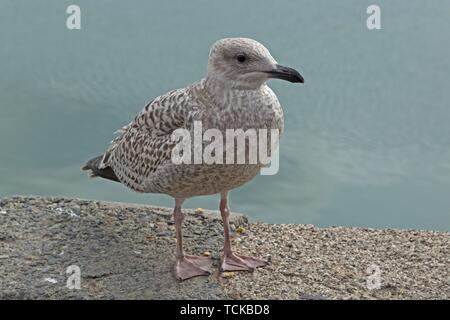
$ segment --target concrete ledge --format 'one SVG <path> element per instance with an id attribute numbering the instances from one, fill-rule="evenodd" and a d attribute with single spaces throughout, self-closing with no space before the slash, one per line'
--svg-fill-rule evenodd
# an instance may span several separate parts
<path id="1" fill-rule="evenodd" d="M 223 239 L 221 220 L 217 212 L 206 211 L 200 214 L 188 209 L 184 226 L 186 252 L 194 254 L 209 252 L 214 260 L 214 272 L 211 276 L 196 278 L 180 283 L 173 276 L 173 267 L 175 243 L 171 209 L 149 206 L 74 199 L 30 197 L 13 197 L 0 199 L 0 299 L 244 299 L 381 299 L 448 299 L 450 295 L 449 269 L 450 263 L 450 234 L 445 232 L 406 230 L 379 230 L 355 228 L 318 228 L 308 225 L 282 225 L 258 223 L 250 224 L 245 216 L 238 214 L 232 216 L 232 231 L 241 226 L 242 233 L 233 232 L 233 242 L 238 251 L 264 257 L 270 260 L 270 265 L 253 273 L 232 273 L 222 276 L 217 271 Z M 81 290 L 66 288 L 68 276 L 66 270 L 70 265 L 79 265 L 81 272 Z M 380 268 L 380 287 L 373 280 L 374 270 L 367 273 L 369 267 Z M 377 288 L 370 290 L 366 284 L 374 284 Z"/>

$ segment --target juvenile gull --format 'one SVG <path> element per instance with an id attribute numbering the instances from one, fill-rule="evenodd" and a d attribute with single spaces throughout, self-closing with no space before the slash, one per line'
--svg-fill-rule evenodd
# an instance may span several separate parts
<path id="1" fill-rule="evenodd" d="M 278 129 L 281 134 L 283 127 L 283 112 L 276 96 L 266 83 L 269 78 L 276 78 L 292 82 L 303 83 L 303 78 L 296 70 L 279 65 L 264 46 L 255 40 L 244 38 L 226 38 L 218 41 L 212 46 L 209 57 L 206 77 L 187 87 L 171 91 L 158 97 L 146 105 L 131 123 L 119 130 L 119 134 L 113 141 L 104 154 L 90 160 L 82 169 L 90 171 L 91 176 L 97 176 L 119 182 L 138 192 L 167 194 L 175 198 L 174 218 L 177 237 L 175 275 L 181 280 L 210 273 L 211 258 L 188 255 L 184 253 L 182 243 L 182 224 L 184 217 L 180 207 L 185 199 L 194 196 L 221 193 L 220 210 L 224 226 L 224 246 L 221 267 L 221 271 L 251 271 L 258 267 L 266 265 L 266 261 L 234 252 L 231 248 L 229 226 L 228 191 L 247 182 L 257 175 L 262 167 L 262 163 L 228 164 L 175 164 L 172 160 L 172 150 L 177 143 L 172 138 L 172 133 L 179 128 L 193 130 L 194 121 L 201 121 L 203 130 L 216 129 L 225 134 L 225 129 Z"/>

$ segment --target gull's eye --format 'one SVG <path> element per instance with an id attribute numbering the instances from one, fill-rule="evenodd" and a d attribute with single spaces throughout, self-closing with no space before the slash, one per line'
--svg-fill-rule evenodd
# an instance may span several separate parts
<path id="1" fill-rule="evenodd" d="M 236 55 L 236 60 L 240 63 L 244 63 L 247 59 L 247 57 L 243 54 L 240 54 Z"/>

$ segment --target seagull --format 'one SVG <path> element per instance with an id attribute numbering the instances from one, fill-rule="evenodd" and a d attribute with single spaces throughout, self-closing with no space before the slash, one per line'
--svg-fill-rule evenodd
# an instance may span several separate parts
<path id="1" fill-rule="evenodd" d="M 88 161 L 82 169 L 90 171 L 90 177 L 99 177 L 119 182 L 137 192 L 166 194 L 174 198 L 175 204 L 173 212 L 176 234 L 176 252 L 175 275 L 177 279 L 183 280 L 198 276 L 209 275 L 212 262 L 209 257 L 189 255 L 183 251 L 182 225 L 184 217 L 181 207 L 186 198 L 203 195 L 221 194 L 219 207 L 224 229 L 224 244 L 220 267 L 221 271 L 252 271 L 267 264 L 266 260 L 241 254 L 232 250 L 230 238 L 228 197 L 229 191 L 238 187 L 249 181 L 258 174 L 263 166 L 260 162 L 239 164 L 233 163 L 175 163 L 171 156 L 179 141 L 173 138 L 173 133 L 178 129 L 186 129 L 191 133 L 195 122 L 201 122 L 203 130 L 216 129 L 223 133 L 228 129 L 275 129 L 282 133 L 284 124 L 283 112 L 277 97 L 265 82 L 270 79 L 280 79 L 295 83 L 303 83 L 304 79 L 295 69 L 279 65 L 265 46 L 253 39 L 243 38 L 225 38 L 215 42 L 210 51 L 206 75 L 203 79 L 183 88 L 173 90 L 156 98 L 147 104 L 130 123 L 119 130 L 118 134 L 103 154 Z"/>

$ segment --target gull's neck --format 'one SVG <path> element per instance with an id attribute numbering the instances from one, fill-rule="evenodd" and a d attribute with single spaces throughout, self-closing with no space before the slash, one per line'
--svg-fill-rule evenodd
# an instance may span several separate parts
<path id="1" fill-rule="evenodd" d="M 214 93 L 226 91 L 259 91 L 265 83 L 265 81 L 261 83 L 256 84 L 249 83 L 246 81 L 231 81 L 224 79 L 219 76 L 213 75 L 208 74 L 204 80 L 205 86 L 210 93 Z"/>
<path id="2" fill-rule="evenodd" d="M 236 107 L 239 101 L 243 101 L 254 100 L 262 94 L 264 86 L 266 86 L 265 82 L 257 88 L 250 88 L 247 86 L 232 85 L 216 77 L 211 77 L 207 76 L 200 82 L 203 93 L 202 95 L 204 99 L 206 99 L 208 105 L 213 108 L 218 108 L 220 109 L 232 107 Z"/>

